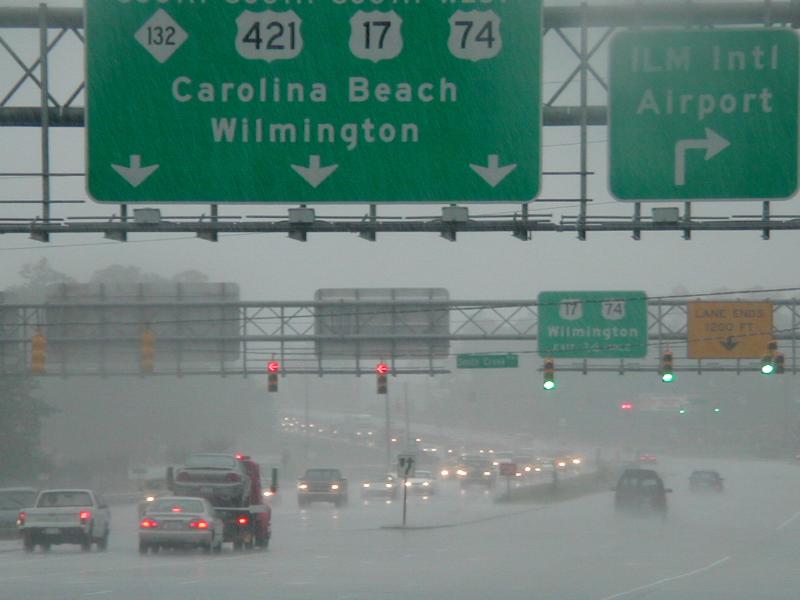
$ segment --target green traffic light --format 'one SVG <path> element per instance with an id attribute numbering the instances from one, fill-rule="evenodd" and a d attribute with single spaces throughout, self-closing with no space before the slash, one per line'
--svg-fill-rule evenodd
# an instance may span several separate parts
<path id="1" fill-rule="evenodd" d="M 718 407 L 714 407 L 713 410 L 714 413 L 720 413 L 721 411 L 722 410 Z"/>
<path id="2" fill-rule="evenodd" d="M 661 375 L 662 382 L 669 383 L 673 382 L 675 378 L 674 374 L 671 372 L 666 372 Z"/>
<path id="3" fill-rule="evenodd" d="M 543 388 L 548 391 L 550 391 L 556 389 L 556 383 L 552 380 L 545 380 L 543 384 Z"/>
<path id="4" fill-rule="evenodd" d="M 680 409 L 679 410 L 679 414 L 684 415 L 682 414 L 686 414 L 686 409 L 682 408 Z"/>
<path id="5" fill-rule="evenodd" d="M 764 363 L 761 367 L 761 373 L 765 375 L 771 375 L 775 372 L 775 367 L 773 363 Z"/>

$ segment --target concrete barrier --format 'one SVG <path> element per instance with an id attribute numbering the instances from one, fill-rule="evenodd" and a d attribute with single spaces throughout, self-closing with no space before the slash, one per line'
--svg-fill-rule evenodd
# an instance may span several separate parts
<path id="1" fill-rule="evenodd" d="M 581 497 L 588 495 L 607 491 L 613 486 L 617 476 L 617 468 L 604 465 L 589 473 L 583 473 L 570 478 L 564 478 L 551 482 L 541 483 L 536 485 L 519 487 L 497 497 L 496 502 L 501 503 L 537 503 L 544 504 L 560 502 Z"/>

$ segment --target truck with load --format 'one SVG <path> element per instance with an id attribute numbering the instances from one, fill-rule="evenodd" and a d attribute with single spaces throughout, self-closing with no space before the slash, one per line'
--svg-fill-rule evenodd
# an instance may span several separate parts
<path id="1" fill-rule="evenodd" d="M 232 542 L 234 550 L 268 547 L 271 535 L 271 510 L 264 500 L 259 465 L 247 456 L 222 454 L 195 454 L 188 457 L 184 465 L 169 470 L 168 478 L 171 491 L 175 496 L 205 498 L 214 508 L 224 523 L 223 542 Z"/>

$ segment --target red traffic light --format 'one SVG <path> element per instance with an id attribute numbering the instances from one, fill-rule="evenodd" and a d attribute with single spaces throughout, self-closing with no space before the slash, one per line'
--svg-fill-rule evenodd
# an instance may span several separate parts
<path id="1" fill-rule="evenodd" d="M 267 365 L 267 369 L 269 373 L 278 373 L 280 370 L 281 365 L 279 361 L 270 361 Z"/>
<path id="2" fill-rule="evenodd" d="M 376 366 L 375 370 L 378 375 L 385 375 L 389 374 L 390 370 L 390 366 L 384 363 L 380 363 Z"/>
<path id="3" fill-rule="evenodd" d="M 625 411 L 629 411 L 633 410 L 634 406 L 633 403 L 629 402 L 624 402 L 619 405 L 620 409 Z"/>

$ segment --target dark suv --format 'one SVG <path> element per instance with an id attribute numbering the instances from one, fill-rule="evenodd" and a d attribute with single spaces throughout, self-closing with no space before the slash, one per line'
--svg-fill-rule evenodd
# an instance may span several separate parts
<path id="1" fill-rule="evenodd" d="M 697 470 L 691 473 L 689 480 L 690 492 L 702 492 L 706 491 L 713 492 L 721 492 L 724 490 L 723 479 L 717 471 L 709 470 Z"/>
<path id="2" fill-rule="evenodd" d="M 662 479 L 655 471 L 647 469 L 627 469 L 622 474 L 615 489 L 615 511 L 638 515 L 659 514 L 665 517 L 667 510 L 666 494 L 673 491 L 665 488 Z"/>
<path id="3" fill-rule="evenodd" d="M 345 505 L 348 499 L 348 490 L 347 481 L 342 475 L 339 469 L 323 468 L 307 469 L 304 475 L 298 482 L 298 506 L 303 507 L 314 501 L 322 501 L 333 502 L 337 507 Z"/>

